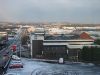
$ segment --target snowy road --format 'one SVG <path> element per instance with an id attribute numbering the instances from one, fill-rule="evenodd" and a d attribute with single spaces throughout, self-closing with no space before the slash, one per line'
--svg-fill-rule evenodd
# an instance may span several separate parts
<path id="1" fill-rule="evenodd" d="M 96 66 L 92 64 L 87 64 L 83 63 L 77 64 L 65 64 L 67 65 L 61 64 L 54 64 L 42 62 L 35 61 L 27 59 L 22 59 L 23 65 L 24 63 L 24 68 L 22 69 L 8 69 L 7 73 L 12 73 L 12 72 L 17 74 L 20 75 L 100 75 L 100 67 L 98 66 Z"/>

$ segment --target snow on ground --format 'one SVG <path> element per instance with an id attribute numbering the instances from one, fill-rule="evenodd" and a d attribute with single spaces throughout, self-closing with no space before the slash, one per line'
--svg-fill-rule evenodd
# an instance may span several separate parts
<path id="1" fill-rule="evenodd" d="M 26 59 L 22 58 L 22 63 L 23 61 L 24 68 L 20 69 L 8 69 L 7 73 L 17 73 L 14 75 L 18 75 L 16 74 L 21 75 L 100 75 L 100 71 L 99 73 L 100 69 L 100 67 L 98 67 L 90 63 L 91 64 L 80 63 L 76 64 L 76 63 L 71 64 L 73 63 L 69 64 L 59 64 L 47 63 L 43 62 L 35 61 L 28 59 Z"/>

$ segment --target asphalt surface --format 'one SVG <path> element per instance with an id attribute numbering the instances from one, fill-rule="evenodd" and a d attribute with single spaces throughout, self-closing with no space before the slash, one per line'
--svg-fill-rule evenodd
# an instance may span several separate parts
<path id="1" fill-rule="evenodd" d="M 2 60 L 4 55 L 7 54 L 12 55 L 11 46 L 14 45 L 18 45 L 20 42 L 20 37 L 22 30 L 21 32 L 21 28 L 19 28 L 18 32 L 17 30 L 17 35 L 15 35 L 13 39 L 11 39 L 6 43 L 8 44 L 7 47 L 6 47 L 1 50 L 0 51 L 0 58 L 1 60 L 0 61 L 4 61 Z M 0 71 L 2 73 L 4 70 L 1 71 L 1 68 Z M 3 66 L 6 67 L 6 66 L 7 65 Z M 0 74 L 0 75 L 1 75 L 2 74 Z"/>
<path id="2" fill-rule="evenodd" d="M 9 69 L 8 67 L 7 73 L 14 73 L 14 75 L 18 75 L 16 74 L 21 75 L 100 75 L 100 66 L 95 66 L 94 64 L 88 63 L 90 64 L 82 63 L 75 63 L 71 64 L 73 63 L 59 64 L 49 63 L 37 61 L 34 61 L 30 59 L 22 58 L 22 63 L 23 61 L 24 68 L 20 69 Z"/>

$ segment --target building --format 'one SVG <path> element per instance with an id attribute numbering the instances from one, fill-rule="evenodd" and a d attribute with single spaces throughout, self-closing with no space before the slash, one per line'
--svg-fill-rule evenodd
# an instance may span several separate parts
<path id="1" fill-rule="evenodd" d="M 4 40 L 7 41 L 8 39 L 8 33 L 6 32 L 0 32 L 0 40 Z"/>
<path id="2" fill-rule="evenodd" d="M 0 49 L 1 49 L 5 46 L 7 41 L 8 41 L 8 36 L 7 32 L 0 32 Z"/>
<path id="3" fill-rule="evenodd" d="M 67 40 L 61 39 L 57 40 L 59 39 L 51 39 L 49 40 L 45 39 L 45 35 L 46 36 L 44 32 L 43 31 L 39 31 L 37 32 L 31 33 L 30 37 L 31 49 L 31 57 L 37 57 L 39 55 L 43 55 L 44 58 L 51 58 L 58 59 L 60 57 L 67 58 L 68 56 L 72 57 L 70 56 L 74 56 L 74 57 L 78 55 L 78 51 L 81 49 L 83 49 L 81 48 L 85 45 L 88 45 L 93 44 L 94 40 L 90 39 L 74 39 L 70 40 L 72 39 L 69 40 L 65 39 Z"/>
<path id="4" fill-rule="evenodd" d="M 83 32 L 83 31 L 79 33 L 79 38 L 82 39 L 92 39 L 93 40 L 100 39 L 100 31 L 89 31 Z"/>
<path id="5" fill-rule="evenodd" d="M 36 32 L 32 32 L 30 35 L 30 39 L 31 49 L 31 57 L 36 57 L 37 55 L 41 55 L 42 54 L 43 46 L 44 35 L 44 31 L 42 27 L 42 29 L 40 28 L 39 28 L 34 31 Z"/>
<path id="6" fill-rule="evenodd" d="M 84 32 L 83 31 L 80 35 L 80 38 L 83 39 L 93 39 L 88 33 Z"/>

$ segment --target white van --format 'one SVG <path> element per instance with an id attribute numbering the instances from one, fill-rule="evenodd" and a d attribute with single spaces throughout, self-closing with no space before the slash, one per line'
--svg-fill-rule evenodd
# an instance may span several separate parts
<path id="1" fill-rule="evenodd" d="M 20 58 L 16 55 L 12 55 L 12 59 L 15 60 L 21 60 L 21 58 Z"/>

